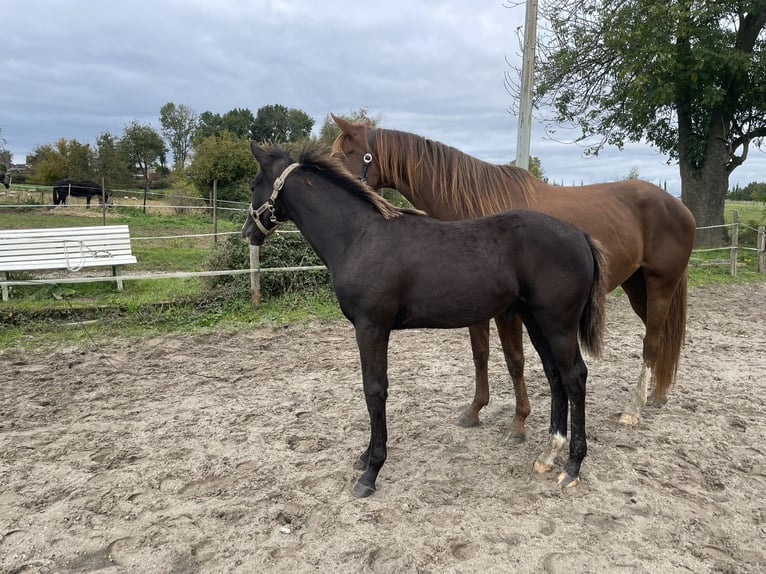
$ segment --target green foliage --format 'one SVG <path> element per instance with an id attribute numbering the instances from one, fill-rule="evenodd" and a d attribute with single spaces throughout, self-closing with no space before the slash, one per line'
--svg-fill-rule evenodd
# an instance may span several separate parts
<path id="1" fill-rule="evenodd" d="M 185 166 L 187 157 L 191 147 L 191 142 L 198 123 L 197 115 L 191 108 L 183 104 L 177 106 L 171 102 L 167 102 L 160 110 L 160 121 L 162 134 L 167 142 L 170 150 L 173 155 L 175 169 L 179 170 Z"/>
<path id="2" fill-rule="evenodd" d="M 152 127 L 134 120 L 124 128 L 123 136 L 119 141 L 118 148 L 121 155 L 133 165 L 138 166 L 146 181 L 148 179 L 148 168 L 160 164 L 164 165 L 167 150 L 160 134 Z"/>
<path id="3" fill-rule="evenodd" d="M 96 141 L 97 149 L 97 161 L 96 178 L 98 182 L 102 177 L 107 188 L 114 188 L 120 186 L 132 186 L 134 183 L 134 174 L 129 160 L 122 156 L 119 150 L 119 139 L 106 131 L 98 136 Z"/>
<path id="4" fill-rule="evenodd" d="M 605 143 L 621 147 L 625 140 L 640 141 L 643 137 L 673 158 L 678 152 L 678 124 L 675 117 L 677 111 L 689 116 L 690 126 L 684 136 L 694 162 L 702 161 L 714 111 L 724 109 L 731 122 L 731 136 L 740 146 L 753 138 L 762 137 L 766 120 L 760 112 L 766 99 L 766 69 L 764 65 L 764 40 L 754 41 L 758 36 L 757 24 L 766 9 L 762 2 L 750 6 L 732 0 L 695 2 L 658 0 L 607 0 L 596 6 L 577 0 L 543 0 L 541 14 L 551 22 L 554 32 L 541 51 L 537 72 L 538 83 L 537 96 L 556 110 L 556 121 L 574 125 L 582 130 L 582 139 L 601 136 L 593 151 Z"/>
<path id="5" fill-rule="evenodd" d="M 207 137 L 195 142 L 196 152 L 189 171 L 191 178 L 200 194 L 208 197 L 214 181 L 217 181 L 217 199 L 227 201 L 249 201 L 250 197 L 249 183 L 257 173 L 257 165 L 254 160 L 247 140 L 227 131 L 223 131 L 220 135 Z"/>
<path id="6" fill-rule="evenodd" d="M 281 105 L 268 105 L 260 108 L 250 131 L 250 138 L 258 143 L 269 142 L 291 143 L 300 141 L 309 137 L 315 121 L 304 112 L 295 108 L 290 109 Z"/>
<path id="7" fill-rule="evenodd" d="M 736 186 L 730 190 L 726 197 L 727 200 L 752 201 L 766 202 L 766 182 L 751 182 L 743 188 Z"/>
<path id="8" fill-rule="evenodd" d="M 255 117 L 249 109 L 243 108 L 236 108 L 222 115 L 208 111 L 204 112 L 199 116 L 199 121 L 194 138 L 195 144 L 195 148 L 197 140 L 203 140 L 213 136 L 221 136 L 225 131 L 235 135 L 236 137 L 245 139 L 249 137 L 253 125 L 255 121 Z"/>
<path id="9" fill-rule="evenodd" d="M 311 247 L 301 235 L 296 233 L 275 233 L 268 240 L 260 249 L 260 267 L 265 268 L 309 266 L 324 265 Z M 332 286 L 328 271 L 303 272 L 263 272 L 260 279 L 262 299 L 266 300 L 289 293 L 310 294 Z M 237 269 L 248 269 L 250 265 L 249 249 L 245 240 L 239 235 L 231 235 L 224 241 L 218 243 L 209 262 L 209 269 L 214 270 Z M 248 274 L 214 276 L 208 279 L 209 291 L 223 289 L 234 298 L 249 297 L 250 289 L 250 279 Z"/>
<path id="10" fill-rule="evenodd" d="M 76 140 L 69 140 L 62 138 L 52 145 L 48 144 L 37 146 L 32 152 L 34 171 L 33 182 L 48 185 L 59 179 L 65 178 L 76 179 L 94 179 L 96 172 L 95 165 L 96 154 L 89 144 L 82 144 Z"/>

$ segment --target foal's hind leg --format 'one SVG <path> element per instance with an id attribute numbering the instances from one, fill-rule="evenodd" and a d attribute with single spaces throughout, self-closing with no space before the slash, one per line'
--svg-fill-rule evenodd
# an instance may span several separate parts
<path id="1" fill-rule="evenodd" d="M 460 426 L 467 427 L 474 427 L 480 425 L 479 414 L 480 410 L 489 403 L 488 365 L 489 347 L 489 321 L 486 322 L 469 327 L 469 331 L 475 369 L 475 395 L 472 404 L 465 409 L 457 421 Z"/>
<path id="2" fill-rule="evenodd" d="M 495 320 L 502 345 L 507 366 L 513 382 L 516 400 L 514 416 L 511 422 L 511 429 L 507 439 L 517 444 L 525 440 L 525 421 L 531 411 L 525 383 L 524 374 L 523 331 L 521 318 L 516 316 L 509 320 L 505 315 L 499 315 Z"/>

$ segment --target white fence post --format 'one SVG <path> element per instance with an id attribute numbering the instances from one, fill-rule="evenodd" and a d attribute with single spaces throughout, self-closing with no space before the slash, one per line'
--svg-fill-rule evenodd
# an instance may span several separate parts
<path id="1" fill-rule="evenodd" d="M 260 246 L 249 245 L 250 261 L 250 269 L 253 270 L 250 275 L 251 294 L 251 298 L 254 305 L 258 305 L 260 301 L 260 271 L 259 273 L 260 265 L 259 254 Z"/>

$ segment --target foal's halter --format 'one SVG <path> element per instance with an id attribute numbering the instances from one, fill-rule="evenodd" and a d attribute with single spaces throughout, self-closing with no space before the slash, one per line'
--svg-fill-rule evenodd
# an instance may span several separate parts
<path id="1" fill-rule="evenodd" d="M 286 179 L 291 172 L 301 165 L 296 162 L 285 168 L 279 177 L 274 181 L 271 196 L 259 207 L 255 210 L 251 202 L 249 209 L 249 215 L 253 220 L 258 229 L 267 237 L 284 221 L 280 221 L 276 218 L 275 211 L 275 202 L 284 185 Z M 267 210 L 270 214 L 268 220 L 272 225 L 268 228 L 262 223 L 260 218 Z"/>
<path id="2" fill-rule="evenodd" d="M 364 183 L 366 183 L 368 169 L 374 158 L 371 152 L 366 152 L 363 157 L 363 163 L 359 180 Z M 375 138 L 375 133 L 377 128 L 373 127 L 370 133 L 368 140 L 368 147 L 371 151 L 372 149 Z"/>

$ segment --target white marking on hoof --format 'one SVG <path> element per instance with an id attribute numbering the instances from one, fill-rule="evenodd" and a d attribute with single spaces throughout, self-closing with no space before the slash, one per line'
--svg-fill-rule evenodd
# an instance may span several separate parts
<path id="1" fill-rule="evenodd" d="M 570 488 L 574 487 L 578 485 L 580 481 L 580 477 L 571 478 L 566 472 L 562 472 L 558 477 L 557 481 L 559 485 L 563 488 Z"/>
<path id="2" fill-rule="evenodd" d="M 552 465 L 542 463 L 539 460 L 534 462 L 534 468 L 537 473 L 542 474 L 549 472 L 553 469 Z"/>
<path id="3" fill-rule="evenodd" d="M 549 440 L 546 449 L 537 459 L 535 463 L 535 470 L 539 473 L 549 472 L 553 467 L 556 456 L 562 451 L 567 442 L 565 437 L 559 433 L 554 433 L 549 435 Z"/>
<path id="4" fill-rule="evenodd" d="M 639 420 L 638 416 L 627 413 L 623 413 L 619 421 L 622 424 L 633 426 L 637 426 L 639 424 Z"/>

